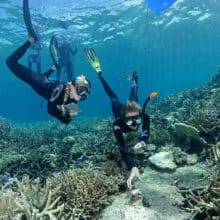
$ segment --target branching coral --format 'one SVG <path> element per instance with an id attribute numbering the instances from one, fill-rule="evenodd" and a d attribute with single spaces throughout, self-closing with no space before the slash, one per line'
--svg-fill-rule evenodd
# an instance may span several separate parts
<path id="1" fill-rule="evenodd" d="M 42 187 L 40 183 L 39 179 L 38 179 L 31 183 L 29 178 L 27 177 L 20 181 L 15 178 L 14 182 L 16 189 L 14 192 L 12 188 L 1 190 L 1 207 L 0 211 L 1 211 L 0 215 L 10 220 L 13 219 L 40 220 L 45 220 L 60 219 L 62 214 L 63 204 L 59 205 L 58 204 L 59 197 L 52 199 L 59 189 L 60 188 L 53 189 L 53 192 L 48 186 Z"/>
<path id="2" fill-rule="evenodd" d="M 60 197 L 59 204 L 65 204 L 65 211 L 66 215 L 70 216 L 74 216 L 74 219 L 93 219 L 95 215 L 97 215 L 103 207 L 105 207 L 110 201 L 109 195 L 111 195 L 118 192 L 119 186 L 124 180 L 119 176 L 115 177 L 107 176 L 103 173 L 99 171 L 90 170 L 82 169 L 74 169 L 66 172 L 62 172 L 55 177 L 48 180 L 48 184 L 49 184 L 51 188 L 55 188 L 60 185 L 60 189 L 55 196 Z"/>
<path id="3" fill-rule="evenodd" d="M 220 217 L 220 178 L 213 178 L 213 176 L 211 176 L 211 182 L 209 186 L 207 187 L 200 188 L 188 190 L 180 190 L 185 197 L 185 209 L 190 212 L 191 212 L 192 216 L 191 219 L 199 219 L 197 220 L 204 219 L 219 219 Z"/>
<path id="4" fill-rule="evenodd" d="M 93 219 L 111 200 L 109 196 L 119 191 L 119 187 L 125 180 L 119 175 L 115 177 L 110 176 L 106 176 L 103 172 L 84 169 L 75 169 L 60 173 L 55 177 L 49 178 L 42 187 L 41 182 L 39 179 L 32 181 L 27 176 L 21 181 L 16 179 L 11 183 L 5 186 L 0 192 L 0 215 L 3 219 L 12 220 L 16 219 L 35 220 L 42 220 L 87 219 Z"/>
<path id="5" fill-rule="evenodd" d="M 213 165 L 220 164 L 220 142 L 218 142 L 215 146 L 214 144 L 210 150 L 209 155 L 207 159 L 207 163 L 211 166 Z"/>
<path id="6" fill-rule="evenodd" d="M 193 125 L 200 131 L 201 135 L 211 142 L 215 142 L 219 140 L 220 140 L 220 134 L 219 136 L 220 128 L 220 113 L 218 109 L 215 107 L 213 106 L 206 109 L 200 110 L 199 110 L 191 115 L 189 122 Z"/>
<path id="7" fill-rule="evenodd" d="M 198 220 L 203 219 L 211 220 L 212 219 L 220 219 L 220 165 L 219 160 L 220 156 L 219 151 L 219 144 L 215 145 L 213 149 L 210 154 L 209 160 L 211 160 L 215 163 L 209 163 L 208 175 L 207 176 L 209 180 L 209 184 L 205 187 L 195 188 L 196 189 L 180 190 L 180 192 L 184 195 L 185 199 L 185 209 L 190 212 L 191 212 L 192 215 L 191 220 L 198 219 Z"/>

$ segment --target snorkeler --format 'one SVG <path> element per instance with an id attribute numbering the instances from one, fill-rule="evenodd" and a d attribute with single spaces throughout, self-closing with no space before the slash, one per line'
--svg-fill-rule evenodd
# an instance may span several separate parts
<path id="1" fill-rule="evenodd" d="M 134 71 L 131 78 L 132 82 L 133 82 L 129 98 L 129 100 L 124 104 L 121 103 L 116 95 L 109 86 L 103 77 L 101 66 L 95 52 L 92 48 L 83 49 L 89 62 L 93 68 L 96 72 L 101 82 L 106 93 L 109 97 L 111 102 L 112 111 L 115 119 L 113 123 L 113 129 L 115 137 L 119 145 L 119 149 L 122 157 L 130 171 L 129 179 L 128 177 L 127 181 L 127 185 L 129 189 L 133 189 L 132 180 L 136 177 L 141 181 L 139 170 L 132 157 L 130 153 L 126 142 L 124 136 L 125 133 L 136 131 L 138 132 L 138 137 L 139 141 L 134 145 L 132 150 L 134 155 L 142 151 L 146 145 L 145 141 L 149 138 L 149 129 L 150 121 L 149 117 L 145 112 L 145 108 L 149 100 L 154 97 L 157 93 L 152 93 L 146 100 L 143 107 L 142 112 L 140 106 L 138 103 L 138 98 L 137 94 L 138 88 L 138 72 Z"/>
<path id="2" fill-rule="evenodd" d="M 90 93 L 90 83 L 87 78 L 83 75 L 77 77 L 72 81 L 67 83 L 57 80 L 49 80 L 50 75 L 59 67 L 56 63 L 49 70 L 43 74 L 41 74 L 38 72 L 34 72 L 30 70 L 26 67 L 18 62 L 23 56 L 28 49 L 35 41 L 34 37 L 29 37 L 28 40 L 17 49 L 7 58 L 6 63 L 8 67 L 17 77 L 31 86 L 37 93 L 48 101 L 47 110 L 50 115 L 58 119 L 63 123 L 68 124 L 72 119 L 80 110 L 77 105 L 77 101 L 81 101 L 86 99 Z"/>
<path id="3" fill-rule="evenodd" d="M 66 24 L 62 21 L 59 21 L 57 26 L 61 28 L 61 31 L 53 35 L 50 42 L 50 47 L 56 47 L 57 53 L 58 51 L 59 62 L 60 68 L 57 69 L 57 79 L 60 80 L 62 76 L 62 74 L 66 77 L 68 81 L 71 81 L 73 79 L 74 71 L 74 66 L 72 62 L 72 57 L 76 55 L 78 50 L 76 46 L 74 49 L 73 49 L 71 45 L 71 41 L 69 37 L 68 37 Z"/>

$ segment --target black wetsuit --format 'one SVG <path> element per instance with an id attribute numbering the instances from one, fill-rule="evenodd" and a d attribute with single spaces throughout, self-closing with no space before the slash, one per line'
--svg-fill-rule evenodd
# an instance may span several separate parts
<path id="1" fill-rule="evenodd" d="M 106 93 L 109 97 L 111 102 L 112 111 L 114 115 L 115 119 L 113 123 L 113 129 L 115 137 L 119 145 L 120 152 L 122 157 L 126 164 L 129 170 L 133 167 L 136 166 L 133 159 L 129 153 L 128 150 L 123 133 L 127 133 L 133 131 L 132 129 L 127 126 L 122 117 L 121 112 L 123 105 L 119 100 L 117 96 L 112 90 L 101 74 L 99 74 L 99 78 L 102 83 L 103 86 Z M 150 120 L 148 115 L 144 113 L 143 117 L 143 121 L 139 126 L 137 132 L 138 130 L 138 137 L 140 141 L 146 141 L 148 138 L 149 134 L 149 130 Z M 129 96 L 129 100 L 138 102 L 137 89 L 138 91 L 138 84 L 132 86 L 131 91 Z"/>
<path id="2" fill-rule="evenodd" d="M 47 109 L 49 114 L 54 117 L 58 119 L 62 122 L 66 124 L 70 122 L 72 118 L 67 114 L 63 114 L 63 112 L 56 106 L 58 105 L 62 105 L 64 101 L 64 97 L 65 85 L 63 82 L 56 80 L 52 81 L 47 78 L 53 73 L 51 72 L 55 71 L 53 69 L 49 69 L 48 71 L 43 74 L 31 71 L 26 67 L 18 62 L 19 59 L 23 56 L 30 46 L 32 44 L 28 41 L 27 41 L 17 49 L 7 58 L 6 63 L 9 69 L 19 78 L 23 81 L 30 85 L 37 93 L 48 101 Z M 66 104 L 73 102 L 76 103 L 76 101 L 72 99 L 68 99 L 65 103 Z"/>

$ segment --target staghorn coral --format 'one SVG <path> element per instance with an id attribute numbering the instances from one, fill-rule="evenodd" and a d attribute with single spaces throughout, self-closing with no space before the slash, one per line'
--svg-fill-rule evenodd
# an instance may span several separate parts
<path id="1" fill-rule="evenodd" d="M 211 220 L 212 219 L 219 219 L 220 217 L 220 179 L 219 172 L 214 174 L 210 174 L 209 179 L 210 177 L 210 185 L 206 187 L 196 188 L 197 189 L 184 190 L 180 190 L 180 191 L 183 195 L 185 198 L 185 209 L 190 212 L 191 212 L 191 220 L 198 219 L 198 220 L 203 219 Z"/>
<path id="2" fill-rule="evenodd" d="M 206 163 L 210 166 L 208 167 L 214 167 L 218 164 L 220 163 L 220 142 L 216 143 L 218 144 L 212 145 L 212 146 L 209 150 L 208 155 L 206 159 Z"/>
<path id="3" fill-rule="evenodd" d="M 1 191 L 0 216 L 1 214 L 2 219 L 15 219 L 38 220 L 44 220 L 61 219 L 62 216 L 63 204 L 59 205 L 58 204 L 59 197 L 52 199 L 59 189 L 60 188 L 53 189 L 53 191 L 46 185 L 45 187 L 41 187 L 39 179 L 37 179 L 31 183 L 29 178 L 25 177 L 22 181 L 15 179 L 13 185 L 5 187 Z"/>
<path id="4" fill-rule="evenodd" d="M 120 186 L 124 180 L 121 176 L 106 176 L 103 172 L 83 169 L 75 169 L 60 173 L 55 177 L 47 179 L 46 183 L 42 186 L 40 179 L 36 179 L 32 182 L 29 177 L 23 178 L 21 182 L 17 179 L 3 187 L 0 192 L 0 213 L 1 219 L 13 220 L 15 219 L 38 220 L 48 220 L 82 219 L 93 219 L 100 211 L 104 207 L 111 202 L 110 196 L 118 192 Z"/>
<path id="5" fill-rule="evenodd" d="M 213 146 L 211 150 L 209 155 L 209 159 L 207 161 L 207 166 L 208 168 L 207 173 L 207 178 L 209 183 L 205 187 L 201 187 L 192 189 L 187 189 L 182 190 L 182 188 L 180 191 L 183 195 L 185 197 L 185 201 L 184 208 L 191 213 L 191 217 L 190 220 L 197 220 L 204 219 L 209 220 L 216 219 L 220 219 L 220 159 L 219 161 L 220 155 L 220 143 L 217 143 L 217 144 Z"/>
<path id="6" fill-rule="evenodd" d="M 103 172 L 93 170 L 85 169 L 73 169 L 66 172 L 59 173 L 56 177 L 48 179 L 48 185 L 53 189 L 60 185 L 60 190 L 57 192 L 56 197 L 60 197 L 59 204 L 65 204 L 65 210 L 66 216 L 75 217 L 69 219 L 93 219 L 100 211 L 103 208 L 111 201 L 109 196 L 118 192 L 119 190 L 119 186 L 125 181 L 119 176 L 114 177 L 110 176 L 106 176 Z"/>

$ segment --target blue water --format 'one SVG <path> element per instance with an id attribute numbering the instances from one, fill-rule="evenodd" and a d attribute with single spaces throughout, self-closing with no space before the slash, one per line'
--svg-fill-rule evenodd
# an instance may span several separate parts
<path id="1" fill-rule="evenodd" d="M 77 46 L 79 51 L 74 59 L 76 74 L 86 73 L 92 84 L 91 96 L 86 101 L 79 104 L 83 111 L 80 116 L 95 116 L 102 117 L 111 116 L 110 104 L 95 73 L 88 63 L 83 53 L 83 47 L 94 47 L 100 59 L 104 76 L 118 95 L 122 102 L 127 101 L 130 85 L 126 77 L 136 69 L 140 74 L 140 84 L 139 95 L 141 103 L 152 90 L 158 91 L 159 96 L 164 96 L 180 90 L 196 87 L 208 81 L 215 74 L 220 62 L 220 13 L 220 1 L 214 0 L 207 0 L 203 2 L 199 0 L 190 1 L 186 0 L 177 0 L 175 4 L 160 15 L 156 15 L 147 8 L 144 0 L 101 0 L 46 0 L 30 1 L 31 11 L 35 25 L 40 25 L 42 32 L 42 38 L 44 43 L 42 67 L 45 71 L 52 63 L 49 53 L 48 45 L 51 37 L 56 28 L 55 23 L 59 20 L 65 21 L 72 38 L 72 44 Z M 51 119 L 46 110 L 46 100 L 41 107 L 42 99 L 30 87 L 15 77 L 7 68 L 4 62 L 6 57 L 17 47 L 27 39 L 27 35 L 23 21 L 21 0 L 0 0 L 0 49 L 0 64 L 1 68 L 0 81 L 0 115 L 6 117 L 15 122 L 41 121 Z M 22 61 L 26 66 L 27 60 L 25 56 Z"/>

